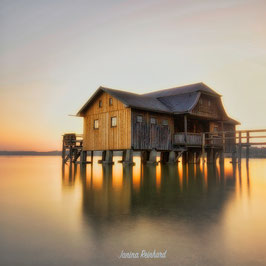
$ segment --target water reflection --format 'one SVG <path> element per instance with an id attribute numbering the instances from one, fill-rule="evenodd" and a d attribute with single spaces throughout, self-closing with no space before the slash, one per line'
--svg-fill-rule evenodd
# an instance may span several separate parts
<path id="1" fill-rule="evenodd" d="M 141 215 L 150 216 L 166 216 L 172 219 L 180 219 L 190 217 L 191 221 L 197 222 L 198 216 L 202 215 L 201 220 L 214 214 L 218 218 L 221 214 L 224 206 L 237 189 L 241 190 L 242 183 L 241 176 L 241 164 L 236 176 L 236 167 L 229 163 L 224 164 L 224 166 L 203 164 L 171 165 L 142 165 L 138 156 L 134 158 L 135 166 L 124 166 L 118 162 L 120 158 L 115 158 L 115 165 L 102 165 L 97 163 L 98 158 L 94 158 L 94 163 L 85 167 L 80 167 L 72 169 L 65 167 L 62 177 L 63 186 L 75 186 L 75 179 L 80 179 L 82 186 L 82 208 L 84 216 L 97 223 L 100 221 L 110 222 L 110 220 L 121 219 L 121 215 L 127 215 L 132 216 L 132 220 Z M 249 174 L 247 174 L 247 186 L 249 189 Z"/>
<path id="2" fill-rule="evenodd" d="M 157 260 L 141 260 L 136 264 L 163 265 L 265 265 L 266 227 L 266 159 L 250 159 L 247 166 L 244 159 L 241 165 L 232 166 L 227 159 L 223 167 L 206 165 L 169 165 L 145 166 L 141 165 L 139 156 L 134 158 L 136 166 L 124 167 L 117 162 L 120 158 L 116 157 L 114 166 L 105 166 L 95 163 L 84 168 L 79 166 L 66 167 L 60 172 L 62 164 L 60 157 L 0 157 L 0 208 L 3 214 L 0 218 L 0 265 L 123 265 L 137 262 L 117 259 L 121 251 L 162 250 L 167 249 L 167 259 L 163 261 Z"/>

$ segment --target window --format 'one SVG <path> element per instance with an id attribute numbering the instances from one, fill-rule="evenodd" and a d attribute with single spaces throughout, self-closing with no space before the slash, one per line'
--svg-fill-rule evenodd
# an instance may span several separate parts
<path id="1" fill-rule="evenodd" d="M 169 120 L 165 119 L 163 120 L 162 121 L 162 125 L 164 126 L 168 126 L 168 121 Z"/>
<path id="2" fill-rule="evenodd" d="M 153 124 L 157 124 L 157 119 L 153 117 L 150 118 L 150 123 Z"/>
<path id="3" fill-rule="evenodd" d="M 112 106 L 113 104 L 113 99 L 111 98 L 109 98 L 109 105 Z"/>
<path id="4" fill-rule="evenodd" d="M 208 106 L 211 106 L 211 102 L 212 101 L 208 100 Z"/>
<path id="5" fill-rule="evenodd" d="M 143 123 L 143 116 L 141 115 L 137 115 L 137 122 L 141 123 L 142 121 Z"/>
<path id="6" fill-rule="evenodd" d="M 117 117 L 111 117 L 111 127 L 116 127 L 117 125 Z"/>
<path id="7" fill-rule="evenodd" d="M 94 129 L 98 129 L 99 127 L 99 120 L 94 120 Z"/>
<path id="8" fill-rule="evenodd" d="M 199 103 L 200 102 L 201 105 L 203 102 L 201 98 L 200 99 Z"/>
<path id="9" fill-rule="evenodd" d="M 99 108 L 102 108 L 102 100 L 99 100 Z"/>

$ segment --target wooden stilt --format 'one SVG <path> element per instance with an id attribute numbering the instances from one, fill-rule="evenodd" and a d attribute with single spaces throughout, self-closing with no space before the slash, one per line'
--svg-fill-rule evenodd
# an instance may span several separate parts
<path id="1" fill-rule="evenodd" d="M 161 153 L 160 151 L 160 163 L 164 164 L 168 162 L 169 156 L 169 152 L 162 151 Z"/>
<path id="2" fill-rule="evenodd" d="M 183 151 L 182 158 L 182 164 L 184 165 L 188 163 L 188 153 L 186 150 L 184 153 Z"/>
<path id="3" fill-rule="evenodd" d="M 169 152 L 168 158 L 168 162 L 166 163 L 171 164 L 178 162 L 177 161 L 177 155 L 175 151 L 170 151 L 172 152 Z"/>
<path id="4" fill-rule="evenodd" d="M 127 149 L 129 150 L 126 150 L 123 157 L 124 157 L 123 160 L 123 165 L 134 165 L 133 158 L 133 150 L 131 149 Z"/>
<path id="5" fill-rule="evenodd" d="M 223 165 L 224 163 L 224 151 L 220 151 L 219 156 L 219 161 L 220 165 Z"/>
<path id="6" fill-rule="evenodd" d="M 250 149 L 249 145 L 250 147 L 249 142 L 250 135 L 249 137 L 249 132 L 245 133 L 247 134 L 247 139 L 246 154 L 246 160 L 248 164 L 249 158 L 249 147 Z"/>
<path id="7" fill-rule="evenodd" d="M 196 158 L 195 157 L 195 162 L 196 164 L 200 164 L 201 152 L 197 151 L 195 154 Z"/>
<path id="8" fill-rule="evenodd" d="M 207 163 L 209 164 L 213 164 L 214 162 L 214 149 L 213 148 L 209 148 L 211 149 L 207 151 Z"/>
<path id="9" fill-rule="evenodd" d="M 150 150 L 149 159 L 146 163 L 147 164 L 154 164 L 155 165 L 159 163 L 156 162 L 157 152 L 156 150 L 152 150 L 151 152 Z"/>
<path id="10" fill-rule="evenodd" d="M 102 162 L 102 164 L 114 164 L 113 159 L 113 151 L 109 150 L 108 149 L 105 153 L 105 157 Z"/>
<path id="11" fill-rule="evenodd" d="M 242 136 L 241 132 L 239 132 L 239 136 L 238 151 L 238 163 L 241 164 L 242 154 Z"/>
<path id="12" fill-rule="evenodd" d="M 188 163 L 190 164 L 194 164 L 194 151 L 189 151 L 188 154 Z"/>
<path id="13" fill-rule="evenodd" d="M 202 162 L 204 165 L 205 159 L 205 136 L 206 136 L 204 132 L 202 135 L 202 151 L 201 152 Z"/>
<path id="14" fill-rule="evenodd" d="M 147 160 L 148 160 L 149 152 L 146 150 L 142 151 L 141 152 L 141 162 L 142 164 L 146 164 Z"/>

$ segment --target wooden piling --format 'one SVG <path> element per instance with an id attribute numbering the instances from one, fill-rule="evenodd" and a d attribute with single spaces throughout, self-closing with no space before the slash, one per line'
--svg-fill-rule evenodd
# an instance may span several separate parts
<path id="1" fill-rule="evenodd" d="M 134 165 L 133 158 L 133 150 L 131 149 L 129 149 L 123 152 L 123 165 Z"/>
<path id="2" fill-rule="evenodd" d="M 194 151 L 189 151 L 188 154 L 188 163 L 190 164 L 194 164 Z"/>
<path id="3" fill-rule="evenodd" d="M 195 162 L 196 164 L 200 164 L 201 152 L 197 151 L 195 154 Z"/>
<path id="4" fill-rule="evenodd" d="M 182 164 L 184 165 L 188 163 L 188 153 L 186 150 L 184 153 L 183 151 L 182 158 Z"/>
<path id="5" fill-rule="evenodd" d="M 108 150 L 106 151 L 105 152 L 105 157 L 102 162 L 102 164 L 114 164 L 113 159 L 113 151 L 109 150 Z"/>
<path id="6" fill-rule="evenodd" d="M 202 162 L 204 165 L 205 159 L 205 140 L 206 136 L 204 132 L 202 135 L 202 151 L 201 152 Z"/>
<path id="7" fill-rule="evenodd" d="M 149 160 L 145 163 L 147 164 L 151 164 L 155 165 L 158 164 L 156 160 L 157 158 L 156 159 L 157 155 L 157 151 L 156 150 L 152 150 L 151 152 L 150 150 L 149 156 Z"/>
<path id="8" fill-rule="evenodd" d="M 239 138 L 238 149 L 238 163 L 241 163 L 242 155 L 242 135 L 240 130 L 239 134 Z"/>
<path id="9" fill-rule="evenodd" d="M 214 162 L 214 158 L 215 160 L 214 155 L 214 149 L 213 148 L 209 148 L 211 149 L 207 151 L 207 163 L 209 164 L 213 164 Z"/>
<path id="10" fill-rule="evenodd" d="M 177 162 L 177 156 L 175 151 L 171 151 L 170 153 L 169 151 L 168 159 L 167 163 L 170 164 L 172 164 Z"/>
<path id="11" fill-rule="evenodd" d="M 246 157 L 247 163 L 249 160 L 249 150 L 250 146 L 249 148 L 250 144 L 249 145 L 250 141 L 250 135 L 248 130 L 246 134 L 247 134 L 247 138 L 246 153 Z"/>
<path id="12" fill-rule="evenodd" d="M 169 159 L 169 152 L 162 151 L 161 153 L 160 151 L 160 162 L 163 164 L 167 163 Z"/>

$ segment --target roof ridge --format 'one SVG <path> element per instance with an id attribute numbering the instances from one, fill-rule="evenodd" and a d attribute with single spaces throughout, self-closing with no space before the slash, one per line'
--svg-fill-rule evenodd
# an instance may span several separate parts
<path id="1" fill-rule="evenodd" d="M 125 93 L 134 95 L 141 96 L 141 94 L 131 92 L 123 90 L 110 88 L 109 87 L 101 86 L 100 85 L 99 89 L 108 90 L 112 91 L 117 92 Z"/>

